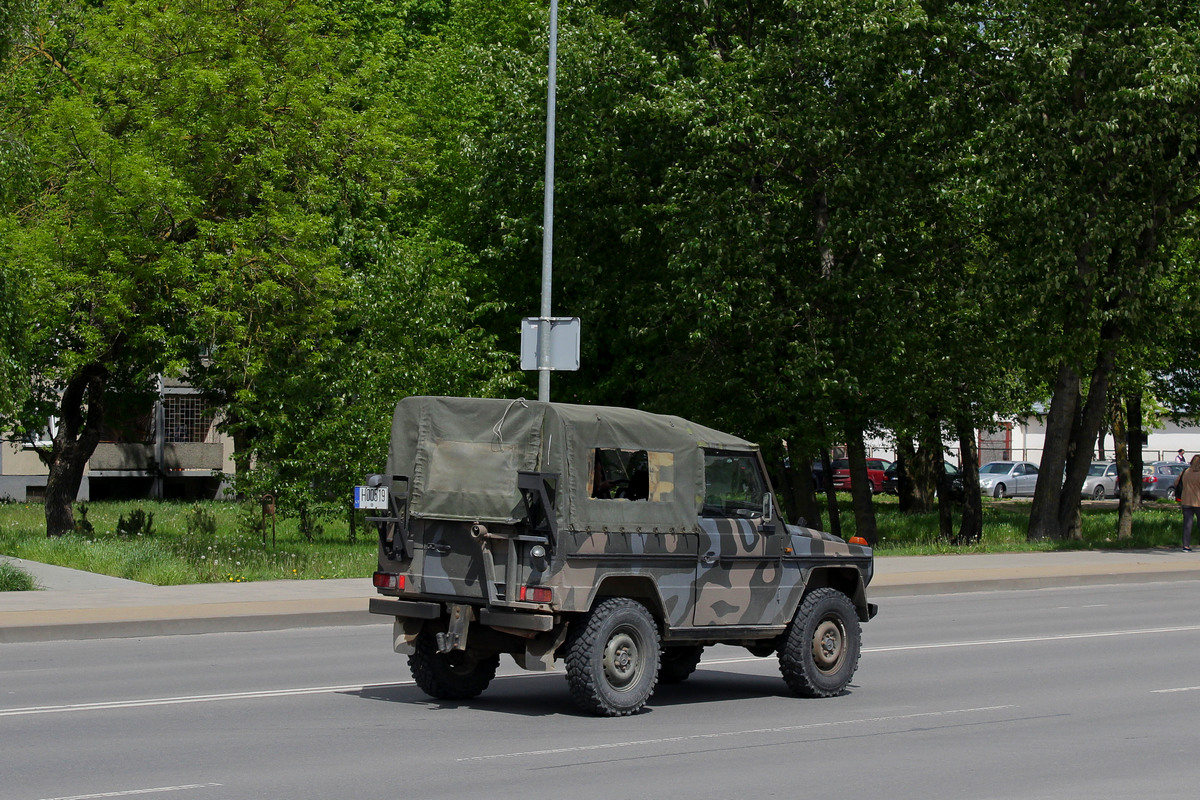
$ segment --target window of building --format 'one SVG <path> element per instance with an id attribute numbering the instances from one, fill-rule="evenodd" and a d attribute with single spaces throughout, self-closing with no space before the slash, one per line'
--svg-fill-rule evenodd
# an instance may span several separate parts
<path id="1" fill-rule="evenodd" d="M 164 436 L 166 442 L 187 443 L 202 443 L 207 441 L 213 424 L 215 409 L 204 398 L 193 395 L 172 395 L 163 398 L 164 420 Z"/>

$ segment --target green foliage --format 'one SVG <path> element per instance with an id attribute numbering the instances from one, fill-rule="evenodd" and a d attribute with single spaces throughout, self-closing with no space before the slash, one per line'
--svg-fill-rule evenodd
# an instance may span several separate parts
<path id="1" fill-rule="evenodd" d="M 9 591 L 35 591 L 38 587 L 33 577 L 7 560 L 0 559 L 0 592 Z"/>
<path id="2" fill-rule="evenodd" d="M 128 518 L 123 514 L 119 517 L 115 531 L 118 536 L 131 537 L 151 536 L 154 532 L 153 527 L 154 512 L 147 513 L 142 508 L 135 508 L 129 512 Z"/>

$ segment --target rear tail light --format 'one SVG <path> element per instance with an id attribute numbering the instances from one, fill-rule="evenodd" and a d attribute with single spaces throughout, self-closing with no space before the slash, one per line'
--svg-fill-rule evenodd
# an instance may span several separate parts
<path id="1" fill-rule="evenodd" d="M 375 588 L 386 589 L 394 589 L 403 590 L 405 585 L 405 576 L 393 573 L 379 572 L 378 571 L 373 574 L 373 584 Z"/>
<path id="2" fill-rule="evenodd" d="M 536 603 L 551 603 L 553 598 L 552 588 L 547 587 L 523 586 L 520 591 L 520 598 L 522 601 Z"/>

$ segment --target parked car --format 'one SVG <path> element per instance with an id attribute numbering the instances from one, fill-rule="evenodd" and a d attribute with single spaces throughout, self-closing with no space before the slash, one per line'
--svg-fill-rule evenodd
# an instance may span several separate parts
<path id="1" fill-rule="evenodd" d="M 943 462 L 945 472 L 950 478 L 950 490 L 952 499 L 961 500 L 964 494 L 963 476 L 958 467 L 948 462 Z M 899 462 L 894 462 L 884 471 L 883 492 L 891 494 L 898 494 L 899 471 L 900 467 Z"/>
<path id="2" fill-rule="evenodd" d="M 996 498 L 1019 496 L 1033 496 L 1038 478 L 1038 466 L 1026 461 L 994 461 L 981 466 L 979 472 L 980 493 L 989 494 Z"/>
<path id="3" fill-rule="evenodd" d="M 1187 468 L 1188 464 L 1182 462 L 1166 461 L 1157 461 L 1143 466 L 1142 487 L 1142 498 L 1147 499 L 1164 499 L 1168 501 L 1176 500 L 1175 484 L 1180 474 Z"/>
<path id="4" fill-rule="evenodd" d="M 884 459 L 867 458 L 867 473 L 872 493 L 882 493 L 886 470 L 893 462 Z M 837 459 L 832 462 L 832 481 L 835 491 L 851 491 L 851 479 L 848 464 L 848 459 Z"/>
<path id="5" fill-rule="evenodd" d="M 1105 461 L 1093 461 L 1081 489 L 1081 496 L 1095 500 L 1099 500 L 1117 495 L 1117 466 L 1115 462 Z"/>

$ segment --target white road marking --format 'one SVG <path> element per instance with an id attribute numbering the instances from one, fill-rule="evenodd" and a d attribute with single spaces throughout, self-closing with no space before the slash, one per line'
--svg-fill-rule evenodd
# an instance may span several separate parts
<path id="1" fill-rule="evenodd" d="M 1172 693 L 1196 691 L 1200 691 L 1200 686 L 1192 686 L 1190 687 L 1186 687 L 1154 690 L 1150 693 Z"/>
<path id="2" fill-rule="evenodd" d="M 902 645 L 863 649 L 863 653 L 873 653 L 983 646 L 1091 639 L 1169 633 L 1200 631 L 1200 625 L 1154 628 L 1143 628 L 1127 630 L 1008 638 L 985 640 L 971 640 L 956 642 Z"/>
<path id="3" fill-rule="evenodd" d="M 841 726 L 910 720 L 973 713 L 980 713 L 1017 708 L 1013 705 L 996 706 L 916 713 L 912 714 L 811 723 L 792 726 L 777 726 L 765 728 L 639 740 L 615 742 L 593 745 L 568 747 L 458 758 L 456 762 L 475 762 L 502 759 L 567 754 L 630 747 L 716 739 L 761 734 L 773 734 Z"/>
<path id="4" fill-rule="evenodd" d="M 156 698 L 146 699 L 18 708 L 0 710 L 0 717 L 41 714 L 161 706 L 234 700 L 279 697 L 361 691 L 382 686 L 390 687 L 410 685 L 414 685 L 413 681 L 382 684 L 362 684 L 255 691 L 219 694 Z"/>
<path id="5" fill-rule="evenodd" d="M 70 796 L 70 797 L 46 798 L 42 800 L 94 800 L 100 798 L 112 798 L 168 792 L 216 787 L 223 785 L 218 783 L 206 783 L 175 786 L 128 790 Z"/>
<path id="6" fill-rule="evenodd" d="M 177 705 L 184 704 L 364 691 L 373 688 L 391 688 L 416 685 L 411 681 L 297 688 L 132 700 L 0 709 L 0 717 Z M 1200 625 L 1184 626 L 1008 638 L 998 639 L 918 644 L 863 648 L 864 654 L 1047 642 L 1200 631 Z M 704 660 L 701 668 L 732 664 L 765 661 L 758 656 Z M 539 672 L 502 676 L 504 678 L 530 678 L 541 677 L 547 674 Z"/>

